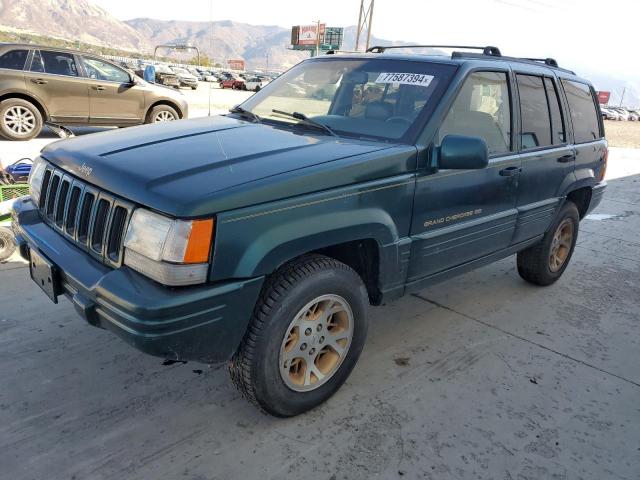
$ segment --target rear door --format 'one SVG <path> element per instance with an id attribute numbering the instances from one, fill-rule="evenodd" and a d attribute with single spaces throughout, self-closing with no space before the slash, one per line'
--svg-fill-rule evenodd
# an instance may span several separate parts
<path id="1" fill-rule="evenodd" d="M 89 112 L 89 95 L 85 79 L 79 74 L 78 59 L 73 53 L 49 50 L 34 50 L 29 70 L 25 74 L 27 89 L 31 93 L 46 106 L 52 122 L 64 124 L 87 123 Z"/>
<path id="2" fill-rule="evenodd" d="M 516 243 L 532 238 L 545 232 L 552 220 L 560 200 L 562 184 L 574 170 L 575 150 L 567 138 L 566 121 L 562 112 L 558 85 L 555 78 L 549 75 L 516 72 L 516 82 L 521 116 L 519 138 L 519 145 L 522 161 L 522 172 L 520 178 L 517 205 L 519 215 L 514 239 Z"/>
<path id="3" fill-rule="evenodd" d="M 108 125 L 114 124 L 121 125 L 142 123 L 145 110 L 145 96 L 143 88 L 132 81 L 131 75 L 125 70 L 103 60 L 94 57 L 82 56 L 84 70 L 87 80 L 90 104 L 90 123 Z"/>
<path id="4" fill-rule="evenodd" d="M 508 247 L 511 243 L 517 216 L 516 201 L 520 159 L 514 150 L 512 133 L 514 126 L 509 70 L 475 71 L 469 74 L 440 127 L 435 143 L 439 145 L 443 138 L 450 134 L 480 137 L 487 143 L 490 157 L 488 167 L 480 170 L 440 170 L 435 173 L 426 169 L 417 178 L 411 234 L 413 240 L 408 282 L 412 282 L 490 254 Z"/>

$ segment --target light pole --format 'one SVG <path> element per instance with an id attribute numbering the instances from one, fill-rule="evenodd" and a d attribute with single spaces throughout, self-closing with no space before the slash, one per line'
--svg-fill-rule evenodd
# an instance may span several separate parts
<path id="1" fill-rule="evenodd" d="M 319 55 L 320 41 L 320 20 L 318 20 L 313 23 L 316 23 L 316 51 L 315 55 L 317 56 Z"/>

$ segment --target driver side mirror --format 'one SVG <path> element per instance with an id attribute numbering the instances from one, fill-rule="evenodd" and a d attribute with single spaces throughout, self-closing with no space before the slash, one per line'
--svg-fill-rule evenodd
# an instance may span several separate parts
<path id="1" fill-rule="evenodd" d="M 486 142 L 482 139 L 477 137 L 454 135 L 447 135 L 443 139 L 439 148 L 437 167 L 441 169 L 480 169 L 485 168 L 488 164 L 488 150 Z"/>

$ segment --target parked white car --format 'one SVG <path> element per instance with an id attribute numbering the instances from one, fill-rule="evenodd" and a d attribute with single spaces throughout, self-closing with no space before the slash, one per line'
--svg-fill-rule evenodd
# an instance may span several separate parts
<path id="1" fill-rule="evenodd" d="M 267 83 L 270 83 L 266 79 L 258 77 L 250 77 L 246 80 L 245 84 L 246 86 L 246 90 L 254 91 L 256 92 L 263 88 Z"/>

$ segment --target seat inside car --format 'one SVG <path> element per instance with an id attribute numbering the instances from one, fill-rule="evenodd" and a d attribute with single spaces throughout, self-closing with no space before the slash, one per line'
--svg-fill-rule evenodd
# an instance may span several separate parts
<path id="1" fill-rule="evenodd" d="M 393 105 L 387 102 L 381 101 L 376 101 L 367 104 L 365 108 L 365 118 L 374 120 L 385 121 L 393 115 Z"/>

